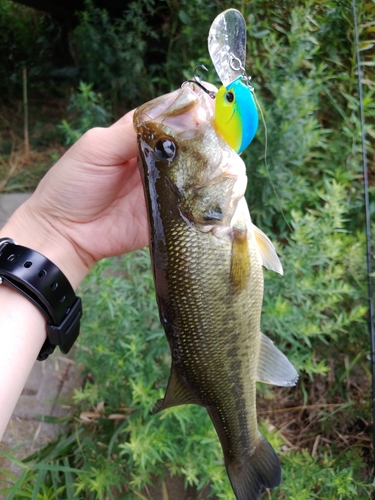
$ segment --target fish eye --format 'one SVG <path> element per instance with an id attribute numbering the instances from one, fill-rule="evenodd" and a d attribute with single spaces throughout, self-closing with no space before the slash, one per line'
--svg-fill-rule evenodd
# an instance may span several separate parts
<path id="1" fill-rule="evenodd" d="M 228 91 L 225 95 L 225 97 L 228 103 L 232 103 L 234 100 L 234 95 L 232 91 Z"/>
<path id="2" fill-rule="evenodd" d="M 169 139 L 165 138 L 164 138 L 157 141 L 155 147 L 155 152 L 159 157 L 160 159 L 169 160 L 173 159 L 176 153 L 176 146 L 174 142 Z"/>

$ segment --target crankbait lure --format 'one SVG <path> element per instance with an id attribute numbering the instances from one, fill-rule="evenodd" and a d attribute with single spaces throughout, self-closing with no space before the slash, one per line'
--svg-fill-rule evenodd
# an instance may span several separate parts
<path id="1" fill-rule="evenodd" d="M 214 124 L 219 133 L 225 140 L 237 153 L 241 153 L 250 143 L 254 138 L 258 125 L 258 113 L 253 95 L 254 90 L 250 83 L 250 78 L 246 73 L 245 67 L 246 53 L 246 23 L 241 13 L 235 9 L 228 9 L 215 18 L 210 28 L 208 40 L 208 48 L 211 58 L 222 84 L 216 95 Z"/>

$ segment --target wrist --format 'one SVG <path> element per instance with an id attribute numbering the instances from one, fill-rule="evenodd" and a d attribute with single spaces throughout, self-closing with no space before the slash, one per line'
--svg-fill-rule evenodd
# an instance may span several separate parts
<path id="1" fill-rule="evenodd" d="M 63 273 L 69 281 L 74 290 L 76 289 L 88 272 L 92 264 L 87 263 L 79 254 L 71 241 L 57 230 L 54 226 L 46 217 L 40 216 L 34 208 L 34 201 L 32 196 L 28 201 L 23 204 L 12 216 L 2 229 L 0 229 L 0 238 L 7 237 L 14 239 L 18 244 L 29 248 L 38 252 L 46 257 L 54 263 Z"/>

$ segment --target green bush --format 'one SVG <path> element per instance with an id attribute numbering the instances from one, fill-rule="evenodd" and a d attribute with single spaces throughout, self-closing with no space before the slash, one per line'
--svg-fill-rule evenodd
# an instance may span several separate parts
<path id="1" fill-rule="evenodd" d="M 272 25 L 257 8 L 262 2 L 253 3 L 249 15 L 249 71 L 256 75 L 254 82 L 267 127 L 267 142 L 264 128 L 260 127 L 257 138 L 245 154 L 249 180 L 248 199 L 253 219 L 276 243 L 286 273 L 282 278 L 266 272 L 266 289 L 262 329 L 276 336 L 276 343 L 283 346 L 290 359 L 310 376 L 328 372 L 327 361 L 332 356 L 342 368 L 344 354 L 355 360 L 359 352 L 365 353 L 368 348 L 365 266 L 365 242 L 359 104 L 356 92 L 355 49 L 351 42 L 353 30 L 350 6 L 306 1 L 280 3 L 272 9 Z M 375 115 L 374 90 L 365 86 L 365 114 L 368 119 L 369 139 L 373 133 L 371 118 Z M 371 15 L 368 2 L 360 2 L 358 7 L 365 28 Z M 374 151 L 374 145 L 369 142 L 368 151 Z"/>
<path id="2" fill-rule="evenodd" d="M 0 5 L 0 73 L 2 77 L 0 81 L 0 88 L 3 96 L 11 96 L 15 89 L 22 90 L 22 71 L 25 67 L 28 71 L 28 83 L 34 87 L 48 80 L 57 46 L 58 39 L 61 34 L 59 24 L 47 15 L 9 0 L 1 0 Z"/>
<path id="3" fill-rule="evenodd" d="M 306 450 L 299 453 L 293 453 L 282 455 L 282 463 L 284 480 L 279 490 L 272 492 L 271 498 L 276 499 L 284 498 L 290 500 L 342 500 L 355 499 L 362 500 L 371 498 L 371 486 L 363 480 L 357 480 L 358 472 L 362 466 L 362 461 L 356 452 L 353 453 L 349 451 L 341 456 L 333 456 L 331 452 L 324 452 L 320 458 L 312 457 Z"/>
<path id="4" fill-rule="evenodd" d="M 117 259 L 109 259 L 98 264 L 82 286 L 86 318 L 76 357 L 86 368 L 87 384 L 75 392 L 76 411 L 88 411 L 101 406 L 102 418 L 89 430 L 76 426 L 81 430 L 79 451 L 72 446 L 70 463 L 88 473 L 76 475 L 75 484 L 76 492 L 103 491 L 103 497 L 117 486 L 124 485 L 129 498 L 135 498 L 134 491 L 142 492 L 145 485 L 169 476 L 182 475 L 187 485 L 193 485 L 200 489 L 209 483 L 216 498 L 226 500 L 234 498 L 223 464 L 221 448 L 212 425 L 204 409 L 191 405 L 170 409 L 158 415 L 151 416 L 150 411 L 156 400 L 164 395 L 169 373 L 170 361 L 169 349 L 158 318 L 148 251 L 143 251 Z M 370 488 L 363 479 L 363 463 L 356 448 L 336 455 L 323 449 L 314 459 L 307 453 L 280 453 L 284 479 L 281 487 L 272 494 L 274 498 L 331 499 L 370 498 Z M 278 451 L 284 446 L 283 438 L 269 430 L 267 424 L 263 423 L 260 430 Z M 301 368 L 312 374 L 327 371 L 306 362 Z M 271 316 L 284 319 L 286 315 L 282 308 Z M 124 420 L 111 422 L 110 415 L 121 414 Z M 305 303 L 302 290 L 300 308 Z M 296 319 L 290 311 L 290 324 Z M 333 417 L 328 414 L 328 426 Z M 335 296 L 340 298 L 340 289 Z M 329 275 L 327 281 L 333 281 Z"/>
<path id="5" fill-rule="evenodd" d="M 154 13 L 154 1 L 146 0 L 128 3 L 121 18 L 112 19 L 106 10 L 95 7 L 90 0 L 85 0 L 85 10 L 77 13 L 79 22 L 73 33 L 73 41 L 80 66 L 80 75 L 82 79 L 95 84 L 95 89 L 110 97 L 116 107 L 119 100 L 124 101 L 127 106 L 133 107 L 151 96 L 149 79 L 145 65 L 145 60 L 147 48 L 146 39 L 151 43 L 155 43 L 156 34 L 147 23 L 147 18 Z"/>
<path id="6" fill-rule="evenodd" d="M 186 484 L 195 486 L 198 490 L 210 483 L 213 498 L 224 500 L 234 499 L 223 463 L 221 449 L 213 427 L 204 409 L 193 405 L 188 405 L 167 410 L 151 417 L 150 412 L 156 400 L 164 395 L 170 364 L 169 349 L 158 318 L 148 252 L 141 251 L 118 259 L 110 259 L 100 262 L 89 275 L 80 290 L 84 297 L 85 316 L 76 354 L 76 360 L 85 366 L 85 386 L 75 391 L 70 433 L 48 446 L 20 465 L 23 471 L 17 480 L 8 473 L 9 487 L 3 486 L 0 493 L 8 494 L 7 499 L 29 498 L 58 499 L 81 499 L 89 500 L 150 498 L 145 491 L 145 485 L 157 484 L 171 476 L 182 475 Z M 284 442 L 282 436 L 270 430 L 266 421 L 261 426 L 261 431 L 278 451 L 282 462 L 284 479 L 281 488 L 272 493 L 272 498 L 324 499 L 339 498 L 346 499 L 369 498 L 369 489 L 361 477 L 362 461 L 354 449 L 337 456 L 323 450 L 321 456 L 313 458 L 307 453 L 281 452 Z"/>
<path id="7" fill-rule="evenodd" d="M 107 110 L 102 95 L 92 90 L 93 84 L 87 84 L 81 81 L 76 92 L 71 95 L 69 104 L 67 108 L 67 118 L 62 120 L 62 122 L 56 126 L 62 137 L 64 144 L 71 145 L 75 143 L 85 132 L 94 127 L 107 126 L 110 120 L 110 114 Z"/>

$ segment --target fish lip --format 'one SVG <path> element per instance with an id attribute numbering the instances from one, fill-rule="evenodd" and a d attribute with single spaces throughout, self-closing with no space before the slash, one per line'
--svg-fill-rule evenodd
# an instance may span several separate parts
<path id="1" fill-rule="evenodd" d="M 167 114 L 169 109 L 171 109 L 173 114 L 173 109 L 178 101 L 182 90 L 185 95 L 193 97 L 195 96 L 189 91 L 191 90 L 183 88 L 158 97 L 144 104 L 137 108 L 134 114 L 134 122 L 135 126 L 139 126 L 142 122 L 155 121 Z M 187 111 L 196 104 L 192 101 L 189 108 L 189 105 Z"/>
<path id="2" fill-rule="evenodd" d="M 164 127 L 167 132 L 176 137 L 192 137 L 198 133 L 201 129 L 212 121 L 214 112 L 213 107 L 213 99 L 208 96 L 200 87 L 191 82 L 187 82 L 181 88 L 170 93 L 156 98 L 140 106 L 134 113 L 133 122 L 135 130 L 140 131 L 148 122 L 157 123 Z"/>

